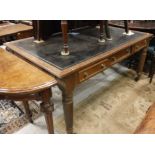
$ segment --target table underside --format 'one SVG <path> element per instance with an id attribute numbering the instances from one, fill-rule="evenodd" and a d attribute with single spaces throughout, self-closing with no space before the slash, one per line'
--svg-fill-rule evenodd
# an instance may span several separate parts
<path id="1" fill-rule="evenodd" d="M 95 28 L 90 28 L 81 30 L 75 33 L 69 33 L 69 41 L 68 46 L 69 44 L 70 55 L 68 56 L 62 56 L 60 53 L 63 47 L 63 42 L 61 34 L 54 36 L 53 36 L 48 40 L 44 42 L 39 44 L 34 42 L 34 38 L 30 38 L 17 41 L 13 42 L 13 45 L 22 50 L 52 65 L 53 65 L 59 69 L 62 70 L 77 64 L 86 60 L 90 58 L 109 51 L 120 46 L 121 45 L 128 43 L 128 42 L 143 36 L 146 34 L 144 33 L 138 32 L 134 32 L 135 34 L 130 36 L 124 35 L 123 36 L 124 29 L 117 28 L 111 27 L 110 28 L 112 39 L 112 41 L 107 41 L 103 44 L 98 43 L 99 33 L 99 29 L 94 27 Z"/>

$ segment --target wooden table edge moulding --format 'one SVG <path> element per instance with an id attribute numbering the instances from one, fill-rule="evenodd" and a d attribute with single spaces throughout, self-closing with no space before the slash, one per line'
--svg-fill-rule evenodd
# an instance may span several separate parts
<path id="1" fill-rule="evenodd" d="M 18 38 L 16 39 L 21 39 L 33 36 L 33 30 L 32 26 L 27 25 L 21 23 L 17 24 L 9 25 L 5 27 L 0 27 L 0 38 L 8 36 L 15 36 Z"/>
<path id="2" fill-rule="evenodd" d="M 56 78 L 59 87 L 62 91 L 63 101 L 64 114 L 65 118 L 66 128 L 67 133 L 73 133 L 73 93 L 76 86 L 86 80 L 100 72 L 101 72 L 115 64 L 121 61 L 138 52 L 140 52 L 140 59 L 139 64 L 137 68 L 137 75 L 136 80 L 139 80 L 143 69 L 147 53 L 147 48 L 152 37 L 152 34 L 144 33 L 143 32 L 144 35 L 121 45 L 108 51 L 95 56 L 88 59 L 84 61 L 62 70 L 59 69 L 53 65 L 49 64 L 46 62 L 24 51 L 24 49 L 20 48 L 19 48 L 14 45 L 17 41 L 10 42 L 5 44 L 7 46 L 7 50 L 17 55 L 35 66 L 40 68 L 46 72 L 47 72 Z"/>

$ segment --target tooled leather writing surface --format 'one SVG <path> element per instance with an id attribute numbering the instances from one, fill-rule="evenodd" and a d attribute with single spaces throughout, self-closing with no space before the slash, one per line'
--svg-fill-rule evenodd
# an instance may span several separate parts
<path id="1" fill-rule="evenodd" d="M 95 28 L 91 28 L 78 31 L 69 35 L 69 41 L 68 46 L 69 44 L 70 55 L 68 56 L 61 56 L 60 53 L 63 47 L 63 43 L 61 34 L 56 36 L 53 36 L 48 40 L 43 43 L 38 44 L 34 42 L 34 39 L 32 38 L 27 39 L 23 40 L 13 43 L 15 46 L 19 48 L 32 55 L 33 55 L 62 70 L 63 69 L 70 67 L 88 59 L 97 55 L 108 51 L 119 46 L 144 35 L 144 33 L 139 32 L 135 32 L 135 34 L 130 36 L 123 35 L 124 29 L 110 27 L 112 39 L 114 40 L 110 41 L 107 41 L 102 45 L 98 43 L 99 31 L 99 29 Z"/>

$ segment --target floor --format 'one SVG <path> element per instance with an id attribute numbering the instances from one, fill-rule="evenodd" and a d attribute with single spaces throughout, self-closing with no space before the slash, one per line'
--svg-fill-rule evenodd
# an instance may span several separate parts
<path id="1" fill-rule="evenodd" d="M 86 98 L 90 95 L 97 91 L 102 87 L 107 87 L 110 83 L 112 81 L 115 79 L 116 79 L 124 72 L 128 70 L 128 69 L 118 64 L 117 64 L 110 68 L 108 69 L 102 73 L 99 74 L 88 80 L 77 87 L 74 93 L 74 106 L 76 106 L 81 101 Z M 25 126 L 17 132 L 14 134 L 43 134 L 47 133 L 47 131 L 45 121 L 43 115 L 36 120 L 35 119 L 34 124 L 30 124 L 30 123 Z M 61 98 L 61 92 L 58 88 L 57 86 L 53 88 L 53 101 L 55 106 L 55 110 L 53 114 L 54 119 L 55 118 L 63 114 Z M 56 130 L 55 133 L 57 133 Z"/>

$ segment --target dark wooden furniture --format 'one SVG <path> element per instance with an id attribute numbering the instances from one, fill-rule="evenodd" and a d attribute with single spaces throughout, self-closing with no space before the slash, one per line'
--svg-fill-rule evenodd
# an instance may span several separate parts
<path id="1" fill-rule="evenodd" d="M 151 59 L 150 57 L 151 61 L 149 73 L 150 82 L 151 84 L 155 73 L 155 50 L 154 50 L 150 53 L 151 57 L 150 55 Z"/>
<path id="2" fill-rule="evenodd" d="M 50 99 L 52 95 L 51 90 L 51 86 L 55 85 L 56 83 L 55 79 L 47 74 L 43 72 L 39 69 L 33 66 L 14 55 L 0 48 L 0 99 L 8 99 L 14 101 L 22 101 L 24 105 L 27 116 L 30 122 L 32 122 L 31 116 L 31 112 L 29 108 L 29 104 L 28 101 L 31 100 L 38 100 L 42 101 L 41 105 L 41 109 L 43 113 L 44 112 L 48 130 L 49 133 L 54 133 L 53 126 L 53 119 L 52 117 L 53 105 L 50 100 Z"/>
<path id="3" fill-rule="evenodd" d="M 134 21 L 130 21 L 128 22 L 128 26 L 131 30 L 135 30 L 143 32 L 151 33 L 155 35 L 155 21 L 153 20 L 132 20 Z M 147 62 L 151 60 L 151 64 L 149 68 L 149 72 L 150 82 L 150 84 L 153 78 L 154 70 L 154 61 L 155 63 L 154 59 L 155 55 L 154 57 L 155 53 L 153 49 L 152 52 L 152 54 L 149 50 L 148 53 L 146 64 L 146 67 L 147 65 L 148 67 Z M 113 20 L 108 23 L 112 26 L 123 28 L 124 26 L 124 25 L 123 21 L 117 20 Z M 151 48 L 155 48 L 155 38 L 154 35 L 152 39 L 151 39 L 149 47 Z"/>
<path id="4" fill-rule="evenodd" d="M 140 76 L 141 76 L 146 56 L 147 48 L 152 35 L 147 33 L 138 32 L 134 32 L 134 35 L 129 36 L 123 35 L 124 29 L 110 27 L 111 35 L 113 39 L 105 42 L 105 44 L 98 44 L 98 35 L 99 29 L 95 27 L 92 28 L 84 29 L 79 31 L 78 30 L 79 34 L 69 36 L 69 41 L 71 54 L 68 56 L 64 56 L 60 55 L 60 48 L 63 42 L 62 36 L 60 35 L 53 37 L 45 42 L 38 45 L 34 43 L 34 39 L 32 38 L 25 39 L 8 43 L 5 44 L 8 50 L 28 61 L 38 67 L 49 73 L 57 79 L 58 85 L 62 91 L 63 99 L 63 103 L 67 133 L 73 133 L 73 93 L 76 86 L 100 72 L 102 72 L 106 69 L 119 62 L 133 55 L 138 52 L 140 53 L 140 59 L 139 64 L 137 67 L 137 75 L 136 80 L 139 80 Z"/>
<path id="5" fill-rule="evenodd" d="M 85 27 L 96 26 L 98 23 L 98 21 L 79 21 L 68 20 L 70 21 L 65 20 L 59 21 L 61 20 L 33 20 L 33 26 L 35 42 L 37 43 L 41 43 L 46 40 L 50 38 L 51 36 L 56 34 L 58 33 L 62 33 L 63 43 L 61 51 L 60 50 L 61 55 L 66 55 L 67 57 L 70 53 L 68 43 L 68 33 L 73 31 L 77 29 L 79 29 Z M 100 41 L 102 42 L 103 40 L 100 36 Z"/>
<path id="6" fill-rule="evenodd" d="M 128 24 L 129 29 L 134 30 L 145 32 L 149 32 L 150 33 L 155 34 L 155 21 L 147 20 L 132 20 L 134 21 L 129 21 Z M 120 20 L 112 20 L 108 22 L 110 23 L 109 24 L 112 26 L 118 27 L 120 28 L 124 28 L 124 22 Z"/>
<path id="7" fill-rule="evenodd" d="M 104 20 L 96 21 L 70 21 L 64 20 L 60 21 L 44 20 L 42 21 L 38 20 L 34 20 L 33 23 L 34 36 L 35 40 L 36 43 L 40 43 L 50 38 L 51 36 L 56 34 L 57 33 L 62 33 L 63 43 L 63 47 L 60 53 L 64 56 L 68 56 L 70 53 L 69 46 L 69 42 L 68 33 L 74 32 L 78 30 L 78 29 L 82 29 L 86 27 L 93 27 L 99 25 L 99 29 L 100 28 L 98 35 L 97 33 L 99 43 L 103 43 L 107 40 L 112 40 L 109 27 L 108 20 L 102 21 Z M 103 32 L 105 29 L 105 36 L 104 38 Z M 128 27 L 127 21 L 126 23 L 126 27 Z"/>
<path id="8" fill-rule="evenodd" d="M 146 114 L 146 115 L 143 120 L 140 124 L 138 128 L 136 129 L 135 134 L 155 134 L 155 104 L 153 104 L 148 110 Z"/>
<path id="9" fill-rule="evenodd" d="M 33 35 L 33 30 L 32 26 L 27 25 L 23 24 L 5 23 L 7 24 L 3 25 L 5 24 L 0 25 L 0 42 L 1 44 L 6 42 L 9 41 L 20 39 L 26 38 L 28 37 L 32 37 Z"/>
<path id="10" fill-rule="evenodd" d="M 46 40 L 50 38 L 53 34 L 57 33 L 61 33 L 62 31 L 61 20 L 33 20 L 32 23 L 34 31 L 34 34 L 35 40 L 41 41 L 39 40 Z M 83 20 L 85 21 L 79 20 L 69 20 L 67 23 L 68 31 L 72 32 L 71 31 L 73 30 L 85 27 L 96 26 L 98 23 L 98 21 L 93 20 L 95 21 Z M 62 23 L 63 25 L 63 20 Z"/>

